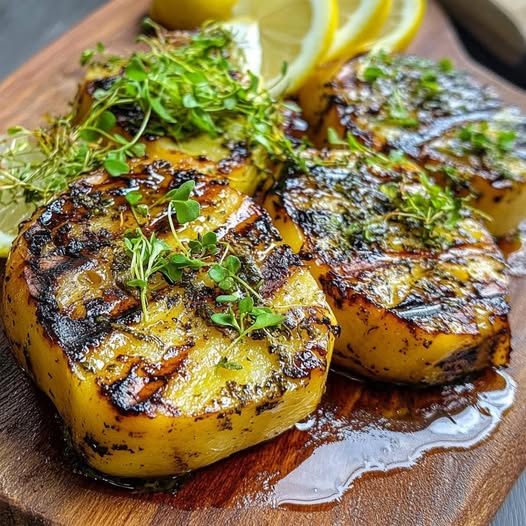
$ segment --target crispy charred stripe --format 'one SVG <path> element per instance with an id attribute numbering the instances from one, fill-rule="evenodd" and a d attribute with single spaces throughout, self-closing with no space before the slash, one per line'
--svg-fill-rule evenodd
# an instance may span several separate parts
<path id="1" fill-rule="evenodd" d="M 51 241 L 51 233 L 48 229 L 43 229 L 31 228 L 24 233 L 24 238 L 27 244 L 28 248 L 30 252 L 33 256 L 39 257 L 42 253 L 43 248 Z"/>
<path id="2" fill-rule="evenodd" d="M 188 354 L 191 349 L 195 346 L 195 342 L 190 338 L 185 344 L 172 347 L 166 351 L 161 361 L 156 363 L 146 363 L 143 367 L 143 371 L 152 377 L 169 377 L 174 375 L 177 373 L 183 373 L 186 367 Z"/>
<path id="3" fill-rule="evenodd" d="M 263 263 L 262 274 L 264 284 L 260 290 L 262 297 L 270 297 L 278 290 L 282 288 L 284 284 L 292 273 L 295 267 L 301 266 L 301 260 L 287 245 L 277 246 L 268 256 Z"/>
<path id="4" fill-rule="evenodd" d="M 251 153 L 246 143 L 244 142 L 240 142 L 236 143 L 229 143 L 225 146 L 230 150 L 230 155 L 226 158 L 219 161 L 218 166 L 218 172 L 222 175 L 228 175 L 237 167 L 250 158 Z"/>
<path id="5" fill-rule="evenodd" d="M 505 349 L 506 361 L 508 360 L 511 352 L 510 339 L 510 332 L 509 328 L 505 328 L 494 335 L 490 338 L 485 339 L 481 344 L 467 349 L 462 349 L 451 355 L 436 365 L 442 370 L 446 382 L 450 382 L 459 377 L 492 363 L 491 359 L 494 353 L 499 350 Z"/>
<path id="6" fill-rule="evenodd" d="M 91 81 L 86 84 L 85 89 L 86 93 L 91 97 L 98 89 L 106 91 L 110 89 L 111 87 L 120 77 L 116 75 L 117 76 L 113 76 L 105 77 Z"/>
<path id="7" fill-rule="evenodd" d="M 211 315 L 215 312 L 212 306 L 217 295 L 215 289 L 207 287 L 203 284 L 194 282 L 191 277 L 183 275 L 182 285 L 184 289 L 184 293 L 185 305 L 190 309 L 194 310 L 196 314 L 205 320 L 210 320 Z"/>
<path id="8" fill-rule="evenodd" d="M 326 352 L 318 346 L 307 345 L 305 349 L 294 354 L 288 365 L 284 367 L 283 371 L 285 375 L 291 378 L 297 379 L 310 377 L 313 371 L 318 370 L 324 371 L 327 365 L 325 360 L 321 358 Z"/>
<path id="9" fill-rule="evenodd" d="M 323 289 L 332 299 L 340 310 L 347 304 L 362 305 L 361 309 L 358 314 L 364 323 L 368 323 L 369 312 L 374 309 L 383 309 L 386 315 L 394 316 L 403 321 L 416 338 L 416 328 L 422 329 L 428 334 L 450 333 L 453 326 L 457 327 L 456 333 L 477 334 L 479 329 L 475 315 L 475 310 L 492 308 L 493 303 L 502 308 L 507 305 L 505 297 L 498 297 L 485 300 L 476 297 L 454 298 L 447 298 L 442 293 L 440 308 L 436 307 L 436 297 L 418 296 L 413 292 L 410 299 L 396 307 L 390 308 L 378 304 L 363 292 L 354 290 L 353 284 L 333 273 L 331 272 L 319 277 Z"/>
<path id="10" fill-rule="evenodd" d="M 252 253 L 254 247 L 260 246 L 281 240 L 279 233 L 272 223 L 270 217 L 266 211 L 262 210 L 252 202 L 247 202 L 248 205 L 236 212 L 228 221 L 227 227 L 231 227 L 226 232 L 225 239 L 236 244 L 236 248 L 243 250 L 248 254 Z"/>
<path id="11" fill-rule="evenodd" d="M 96 259 L 85 257 L 74 258 L 63 256 L 50 256 L 48 260 L 36 258 L 29 261 L 24 270 L 24 276 L 31 296 L 36 303 L 37 316 L 47 336 L 62 347 L 70 362 L 80 361 L 91 347 L 98 345 L 112 329 L 115 323 L 123 323 L 130 320 L 137 320 L 138 301 L 126 295 L 120 294 L 120 298 L 111 303 L 105 303 L 103 299 L 89 301 L 84 304 L 87 306 L 86 317 L 74 319 L 66 313 L 61 312 L 55 297 L 55 292 L 58 278 L 74 270 L 86 270 L 96 265 Z"/>
<path id="12" fill-rule="evenodd" d="M 266 402 L 257 406 L 256 407 L 256 416 L 258 416 L 262 413 L 273 409 L 279 405 L 281 403 L 278 401 L 274 401 L 272 402 Z"/>
<path id="13" fill-rule="evenodd" d="M 482 121 L 491 121 L 499 111 L 499 108 L 492 111 L 483 111 L 455 116 L 450 116 L 435 120 L 424 130 L 417 132 L 404 132 L 389 144 L 393 147 L 403 151 L 417 160 L 420 160 L 420 149 L 428 142 L 440 137 L 451 130 L 462 127 L 471 123 Z"/>
<path id="14" fill-rule="evenodd" d="M 144 414 L 152 419 L 157 412 L 162 413 L 172 416 L 180 416 L 180 411 L 166 402 L 163 397 L 163 389 L 170 378 L 163 376 L 143 376 L 144 364 L 140 362 L 132 364 L 128 372 L 121 378 L 110 384 L 101 384 L 101 391 L 104 396 L 108 397 L 114 408 L 121 414 L 126 416 L 139 415 Z"/>

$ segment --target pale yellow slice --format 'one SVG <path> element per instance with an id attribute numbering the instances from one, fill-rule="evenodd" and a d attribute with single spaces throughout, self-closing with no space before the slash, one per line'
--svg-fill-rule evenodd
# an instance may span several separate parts
<path id="1" fill-rule="evenodd" d="M 362 43 L 372 41 L 378 34 L 386 20 L 390 12 L 392 4 L 392 0 L 338 0 L 338 10 L 339 16 L 338 27 L 331 45 L 328 52 L 324 58 L 325 62 L 339 58 L 347 59 L 353 56 Z"/>
<path id="2" fill-rule="evenodd" d="M 381 30 L 377 36 L 362 46 L 360 51 L 377 50 L 383 50 L 389 52 L 396 52 L 404 50 L 411 42 L 414 38 L 422 22 L 425 12 L 426 4 L 426 0 L 393 0 L 391 10 Z"/>
<path id="3" fill-rule="evenodd" d="M 268 88 L 276 95 L 285 92 L 294 92 L 301 86 L 325 55 L 333 40 L 338 21 L 337 0 L 241 0 L 235 4 L 232 12 L 234 16 L 250 18 L 258 22 L 262 53 L 261 74 Z"/>

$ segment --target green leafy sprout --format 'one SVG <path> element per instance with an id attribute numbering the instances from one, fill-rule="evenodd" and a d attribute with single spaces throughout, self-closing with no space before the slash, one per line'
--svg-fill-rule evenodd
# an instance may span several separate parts
<path id="1" fill-rule="evenodd" d="M 446 249 L 454 243 L 454 230 L 463 216 L 463 212 L 466 208 L 465 199 L 456 197 L 450 188 L 443 188 L 433 183 L 431 179 L 424 173 L 420 173 L 417 182 L 405 180 L 383 184 L 379 189 L 388 199 L 387 204 L 390 210 L 382 215 L 376 216 L 363 222 L 357 222 L 348 227 L 347 234 L 354 237 L 360 233 L 365 240 L 372 242 L 384 237 L 389 222 L 400 222 L 408 224 L 412 232 L 417 233 L 423 244 L 430 248 Z"/>
<path id="2" fill-rule="evenodd" d="M 281 127 L 282 116 L 279 105 L 261 85 L 259 78 L 250 72 L 240 73 L 242 58 L 227 30 L 215 25 L 207 25 L 199 32 L 188 37 L 187 42 L 177 46 L 170 43 L 157 25 L 150 23 L 156 32 L 155 37 L 143 36 L 139 39 L 149 49 L 136 52 L 128 59 L 106 55 L 102 44 L 81 54 L 81 64 L 94 64 L 102 54 L 103 65 L 117 74 L 93 92 L 90 109 L 81 116 L 77 111 L 50 121 L 47 126 L 32 130 L 21 127 L 11 128 L 8 138 L 0 142 L 0 196 L 6 205 L 24 199 L 27 203 L 42 204 L 67 187 L 70 181 L 103 166 L 111 176 L 121 176 L 130 172 L 129 159 L 144 156 L 147 149 L 141 139 L 145 136 L 168 136 L 177 141 L 184 141 L 202 133 L 229 141 L 244 142 L 251 148 L 260 148 L 272 158 L 283 160 L 297 154 Z M 126 133 L 118 126 L 119 111 L 131 108 L 137 117 L 128 119 Z"/>
<path id="3" fill-rule="evenodd" d="M 145 321 L 149 321 L 148 304 L 148 295 L 149 279 L 156 273 L 162 274 L 171 284 L 181 281 L 184 271 L 195 271 L 208 267 L 208 276 L 220 291 L 230 293 L 217 295 L 216 304 L 228 304 L 228 311 L 212 314 L 211 321 L 217 325 L 235 329 L 239 334 L 229 347 L 229 350 L 253 331 L 279 326 L 286 319 L 264 306 L 264 300 L 254 287 L 241 277 L 242 265 L 240 258 L 233 254 L 230 245 L 224 242 L 218 242 L 217 234 L 210 232 L 198 236 L 197 240 L 182 241 L 178 235 L 173 220 L 173 214 L 181 226 L 197 219 L 201 213 L 199 202 L 191 198 L 195 188 L 195 181 L 189 180 L 177 188 L 171 190 L 158 202 L 153 204 L 168 203 L 167 211 L 168 221 L 176 246 L 175 252 L 165 241 L 157 239 L 153 233 L 148 239 L 138 226 L 133 235 L 129 235 L 124 238 L 125 247 L 131 257 L 130 270 L 133 278 L 128 282 L 128 286 L 138 288 L 140 292 L 141 306 Z M 127 193 L 126 198 L 139 225 L 140 223 L 134 209 L 140 205 L 143 197 L 138 191 Z M 220 250 L 220 244 L 223 248 L 223 254 L 219 261 L 214 261 Z"/>

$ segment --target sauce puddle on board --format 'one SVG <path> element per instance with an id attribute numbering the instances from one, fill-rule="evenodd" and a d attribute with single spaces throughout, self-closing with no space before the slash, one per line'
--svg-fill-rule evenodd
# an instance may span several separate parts
<path id="1" fill-rule="evenodd" d="M 422 390 L 400 387 L 376 387 L 349 380 L 353 384 L 347 388 L 353 403 L 326 408 L 297 426 L 311 437 L 307 443 L 315 446 L 312 454 L 295 469 L 276 483 L 273 488 L 273 501 L 275 505 L 293 504 L 298 505 L 327 503 L 339 499 L 361 475 L 371 472 L 384 472 L 397 468 L 410 468 L 426 451 L 453 448 L 471 448 L 489 436 L 495 429 L 505 411 L 512 405 L 516 385 L 509 375 L 501 371 L 489 371 L 472 382 L 445 387 Z"/>

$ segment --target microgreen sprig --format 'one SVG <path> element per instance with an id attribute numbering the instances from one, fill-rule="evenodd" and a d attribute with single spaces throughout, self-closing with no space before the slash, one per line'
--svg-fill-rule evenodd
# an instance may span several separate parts
<path id="1" fill-rule="evenodd" d="M 425 173 L 419 173 L 419 185 L 415 186 L 414 181 L 403 181 L 387 183 L 380 186 L 380 191 L 387 197 L 390 210 L 383 215 L 371 218 L 363 223 L 351 225 L 347 233 L 354 237 L 360 232 L 367 241 L 375 241 L 377 236 L 384 237 L 388 222 L 392 221 L 409 223 L 412 232 L 418 233 L 418 237 L 425 246 L 432 248 L 437 247 L 443 250 L 455 242 L 452 232 L 462 218 L 465 205 L 464 199 L 456 197 L 450 188 L 443 188 L 433 183 Z"/>
<path id="2" fill-rule="evenodd" d="M 133 277 L 127 284 L 131 287 L 137 287 L 140 291 L 140 298 L 142 310 L 145 320 L 149 321 L 148 301 L 147 297 L 148 289 L 148 281 L 155 273 L 164 271 L 167 263 L 166 256 L 170 253 L 171 249 L 167 243 L 157 238 L 153 232 L 148 239 L 144 234 L 140 228 L 136 228 L 135 234 L 124 238 L 125 247 L 131 256 L 130 270 Z"/>
<path id="3" fill-rule="evenodd" d="M 246 296 L 240 299 L 236 294 L 229 296 L 220 296 L 215 300 L 219 303 L 229 303 L 230 305 L 226 312 L 213 314 L 211 318 L 213 322 L 220 326 L 234 329 L 238 332 L 238 336 L 230 345 L 227 352 L 246 336 L 255 331 L 280 326 L 285 319 L 284 316 L 274 313 L 270 308 L 255 306 L 254 299 L 250 296 Z"/>
<path id="4" fill-rule="evenodd" d="M 232 249 L 228 243 L 218 242 L 217 233 L 208 232 L 194 240 L 183 242 L 178 236 L 172 217 L 174 211 L 179 224 L 189 223 L 197 219 L 201 212 L 199 203 L 191 198 L 195 188 L 195 181 L 189 180 L 177 188 L 172 189 L 153 205 L 168 202 L 168 219 L 171 231 L 177 247 L 175 252 L 165 241 L 157 239 L 153 233 L 148 240 L 140 228 L 136 229 L 135 234 L 125 237 L 124 242 L 131 259 L 130 268 L 133 279 L 127 282 L 129 286 L 139 288 L 142 308 L 145 320 L 148 321 L 148 284 L 150 277 L 159 271 L 170 283 L 174 284 L 182 280 L 184 270 L 196 271 L 208 266 L 208 276 L 219 289 L 231 294 L 221 294 L 216 299 L 217 304 L 228 304 L 228 311 L 211 315 L 211 321 L 220 326 L 233 328 L 239 332 L 238 336 L 229 347 L 229 349 L 250 333 L 256 330 L 279 326 L 285 318 L 263 305 L 264 301 L 260 294 L 244 279 L 240 276 L 242 265 L 240 258 L 231 253 Z M 142 204 L 143 195 L 137 191 L 127 193 L 126 198 L 136 218 L 136 208 Z M 225 248 L 219 261 L 214 263 L 213 257 L 218 256 L 220 244 Z M 261 304 L 256 306 L 255 299 Z"/>
<path id="5" fill-rule="evenodd" d="M 188 37 L 188 41 L 177 46 L 169 42 L 161 29 L 151 23 L 157 34 L 153 37 L 140 37 L 149 49 L 135 52 L 130 58 L 104 57 L 103 65 L 116 74 L 92 93 L 91 106 L 81 115 L 75 112 L 51 121 L 47 127 L 31 130 L 20 127 L 10 129 L 10 136 L 0 143 L 0 197 L 5 205 L 15 203 L 22 199 L 29 203 L 41 204 L 66 188 L 70 180 L 103 166 L 113 177 L 129 173 L 128 159 L 145 156 L 146 146 L 140 141 L 143 136 L 168 136 L 180 142 L 202 133 L 238 142 L 243 141 L 251 148 L 260 148 L 270 156 L 281 160 L 297 157 L 293 146 L 281 128 L 280 103 L 276 103 L 260 84 L 259 78 L 250 72 L 240 74 L 241 58 L 229 32 L 217 26 L 206 26 L 199 32 Z M 80 61 L 87 66 L 104 53 L 103 45 L 98 45 L 97 49 L 84 52 Z M 125 132 L 119 129 L 118 114 L 124 109 L 134 116 L 127 119 Z"/>

